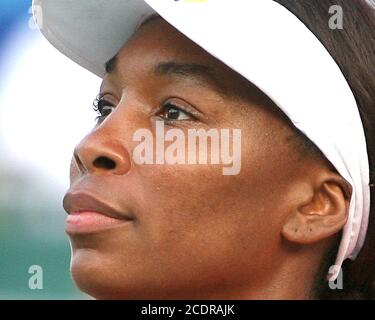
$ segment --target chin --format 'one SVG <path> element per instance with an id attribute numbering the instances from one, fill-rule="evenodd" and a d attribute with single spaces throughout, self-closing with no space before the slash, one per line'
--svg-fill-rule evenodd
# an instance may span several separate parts
<path id="1" fill-rule="evenodd" d="M 99 252 L 91 249 L 80 249 L 73 253 L 71 264 L 71 275 L 77 287 L 83 292 L 96 299 L 106 300 L 107 299 L 133 299 L 137 298 L 134 294 L 136 291 L 129 279 L 130 274 L 124 270 L 125 271 L 118 272 L 121 269 L 111 264 L 111 259 L 101 256 Z"/>
<path id="2" fill-rule="evenodd" d="M 96 299 L 103 300 L 129 300 L 164 299 L 168 296 L 165 283 L 157 276 L 147 278 L 145 275 L 155 275 L 157 272 L 147 272 L 139 267 L 139 263 L 121 260 L 115 255 L 92 249 L 76 249 L 72 255 L 71 266 L 71 275 L 77 287 L 83 292 Z"/>

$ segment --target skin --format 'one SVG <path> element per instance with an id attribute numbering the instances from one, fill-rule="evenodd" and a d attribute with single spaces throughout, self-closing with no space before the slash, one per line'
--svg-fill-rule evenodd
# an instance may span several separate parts
<path id="1" fill-rule="evenodd" d="M 125 212 L 131 214 L 136 218 L 129 224 L 94 234 L 70 235 L 73 251 L 71 269 L 74 280 L 81 290 L 98 299 L 301 299 L 310 298 L 316 275 L 325 255 L 346 222 L 350 192 L 348 185 L 323 159 L 304 150 L 294 129 L 266 97 L 244 79 L 201 49 L 162 19 L 154 19 L 139 29 L 118 53 L 116 62 L 105 76 L 101 89 L 102 98 L 115 107 L 111 113 L 88 134 L 76 148 L 71 168 L 71 192 L 86 190 Z M 138 165 L 132 162 L 131 155 L 137 143 L 132 140 L 133 131 L 143 127 L 155 132 L 155 121 L 168 117 L 168 112 L 160 108 L 167 102 L 172 102 L 194 113 L 194 118 L 189 118 L 181 111 L 182 120 L 167 122 L 167 128 L 178 128 L 186 131 L 190 128 L 238 128 L 242 130 L 242 170 L 237 176 L 223 176 L 220 165 Z M 156 74 L 152 71 L 160 62 L 171 62 L 207 65 L 216 81 L 201 75 Z M 111 159 L 115 166 L 100 165 L 94 161 L 100 157 Z"/>

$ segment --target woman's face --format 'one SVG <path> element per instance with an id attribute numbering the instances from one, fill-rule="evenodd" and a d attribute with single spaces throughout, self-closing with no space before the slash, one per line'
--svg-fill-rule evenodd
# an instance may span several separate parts
<path id="1" fill-rule="evenodd" d="M 155 19 L 140 28 L 132 38 L 120 51 L 105 77 L 100 92 L 103 117 L 95 127 L 76 148 L 71 170 L 71 187 L 64 204 L 67 211 L 89 208 L 88 194 L 115 209 L 116 218 L 131 218 L 99 230 L 74 228 L 74 222 L 66 228 L 72 243 L 73 254 L 71 267 L 74 280 L 82 290 L 97 298 L 203 298 L 240 297 L 270 281 L 273 274 L 283 267 L 288 251 L 280 234 L 284 221 L 295 204 L 294 186 L 302 181 L 311 163 L 306 159 L 302 159 L 294 144 L 295 133 L 264 96 L 241 77 L 208 54 L 161 19 Z M 131 156 L 139 143 L 132 138 L 137 129 L 148 129 L 154 134 L 157 120 L 165 120 L 165 130 L 180 129 L 187 135 L 188 129 L 241 129 L 241 171 L 236 175 L 223 175 L 221 165 L 209 164 L 136 164 Z M 102 213 L 109 214 L 104 207 Z"/>

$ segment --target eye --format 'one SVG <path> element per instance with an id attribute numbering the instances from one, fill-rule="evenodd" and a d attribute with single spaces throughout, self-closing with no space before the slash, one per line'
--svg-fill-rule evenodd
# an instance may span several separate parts
<path id="1" fill-rule="evenodd" d="M 98 114 L 98 118 L 97 116 L 96 121 L 99 125 L 103 120 L 104 122 L 105 118 L 111 114 L 115 108 L 115 106 L 111 103 L 101 98 L 97 98 L 94 102 L 94 109 Z"/>
<path id="2" fill-rule="evenodd" d="M 164 105 L 159 113 L 159 116 L 168 121 L 179 121 L 188 120 L 192 120 L 195 118 L 190 113 L 186 111 L 181 107 L 180 107 L 173 103 L 169 102 Z"/>

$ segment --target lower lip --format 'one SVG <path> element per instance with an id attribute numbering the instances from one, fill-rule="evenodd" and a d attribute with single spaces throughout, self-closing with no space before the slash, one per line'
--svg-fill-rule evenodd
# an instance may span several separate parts
<path id="1" fill-rule="evenodd" d="M 84 234 L 95 233 L 111 229 L 132 222 L 131 220 L 123 220 L 112 218 L 96 212 L 74 212 L 69 214 L 66 220 L 65 231 L 69 234 Z"/>

